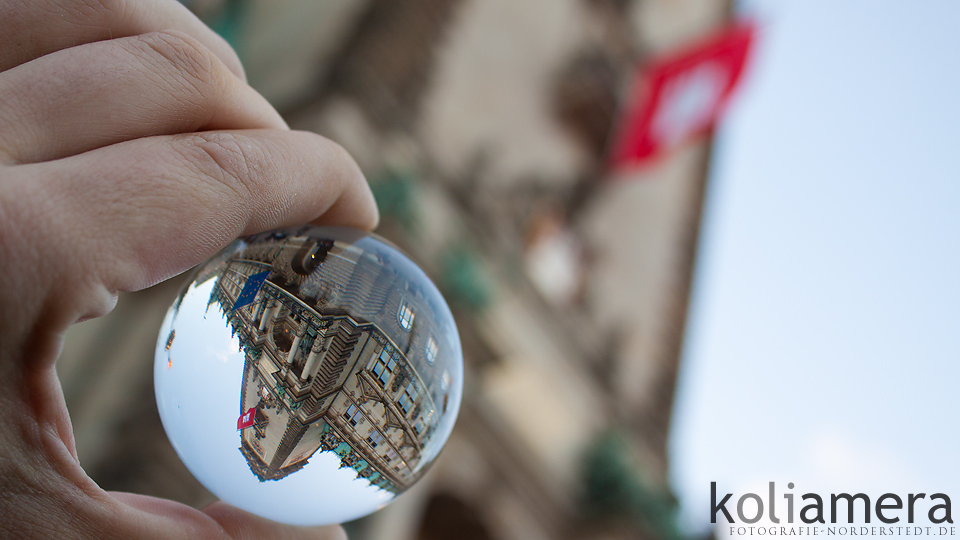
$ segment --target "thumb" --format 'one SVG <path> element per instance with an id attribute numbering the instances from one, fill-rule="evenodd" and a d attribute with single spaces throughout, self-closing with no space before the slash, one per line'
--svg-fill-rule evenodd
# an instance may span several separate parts
<path id="1" fill-rule="evenodd" d="M 319 527 L 301 527 L 282 524 L 263 518 L 221 502 L 217 502 L 205 507 L 202 511 L 214 520 L 235 540 L 348 540 L 345 531 L 338 525 L 334 525 Z"/>

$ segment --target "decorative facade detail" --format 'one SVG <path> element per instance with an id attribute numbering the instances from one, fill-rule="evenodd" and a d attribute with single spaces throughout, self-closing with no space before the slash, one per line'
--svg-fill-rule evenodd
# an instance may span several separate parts
<path id="1" fill-rule="evenodd" d="M 240 451 L 260 481 L 279 480 L 303 468 L 316 451 L 336 453 L 343 468 L 352 468 L 360 478 L 381 489 L 399 494 L 419 476 L 424 443 L 434 430 L 441 413 L 436 404 L 447 400 L 423 381 L 432 379 L 432 365 L 422 354 L 436 329 L 426 327 L 429 318 L 397 318 L 397 312 L 412 313 L 429 308 L 418 291 L 400 279 L 387 262 L 333 241 L 296 237 L 268 238 L 269 244 L 248 248 L 227 263 L 213 290 L 208 305 L 216 304 L 227 319 L 245 357 L 239 414 L 255 409 L 254 425 L 241 431 Z M 388 335 L 402 336 L 403 343 L 394 342 Z"/>

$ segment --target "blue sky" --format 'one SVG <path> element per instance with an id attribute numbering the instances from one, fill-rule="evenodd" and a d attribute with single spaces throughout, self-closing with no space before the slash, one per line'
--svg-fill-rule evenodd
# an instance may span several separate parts
<path id="1" fill-rule="evenodd" d="M 723 493 L 764 490 L 767 481 L 796 482 L 798 492 L 947 492 L 960 504 L 960 399 L 956 391 L 960 377 L 960 29 L 960 2 L 750 1 L 743 8 L 761 22 L 758 46 L 750 71 L 718 134 L 671 440 L 672 484 L 681 500 L 686 527 L 700 531 L 709 521 L 710 481 L 718 481 Z"/>

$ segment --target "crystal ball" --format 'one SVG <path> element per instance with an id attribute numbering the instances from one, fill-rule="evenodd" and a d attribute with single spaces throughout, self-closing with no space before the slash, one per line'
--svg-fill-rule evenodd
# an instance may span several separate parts
<path id="1" fill-rule="evenodd" d="M 352 229 L 308 226 L 270 231 L 237 240 L 197 269 L 164 318 L 156 350 L 154 372 L 157 403 L 165 431 L 184 464 L 202 484 L 223 501 L 271 520 L 299 525 L 321 525 L 355 519 L 383 507 L 422 476 L 451 433 L 461 401 L 463 371 L 461 346 L 453 317 L 441 294 L 421 269 L 397 248 L 373 234 Z"/>

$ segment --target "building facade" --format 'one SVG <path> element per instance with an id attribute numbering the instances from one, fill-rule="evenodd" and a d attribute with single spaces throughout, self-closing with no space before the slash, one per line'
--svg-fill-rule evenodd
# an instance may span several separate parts
<path id="1" fill-rule="evenodd" d="M 262 243 L 245 247 L 221 269 L 208 303 L 218 305 L 245 355 L 239 416 L 252 414 L 253 424 L 242 427 L 240 449 L 254 474 L 262 481 L 281 479 L 301 469 L 316 451 L 337 453 L 343 467 L 350 467 L 373 486 L 396 493 L 405 489 L 421 472 L 426 441 L 431 437 L 450 402 L 450 374 L 445 363 L 436 359 L 449 353 L 422 290 L 398 273 L 382 253 L 372 253 L 347 242 L 279 234 L 248 239 Z"/>

